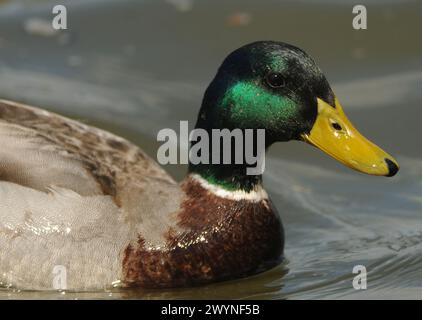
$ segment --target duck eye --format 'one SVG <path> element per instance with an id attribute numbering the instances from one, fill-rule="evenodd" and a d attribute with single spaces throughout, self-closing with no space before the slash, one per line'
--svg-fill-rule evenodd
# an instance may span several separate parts
<path id="1" fill-rule="evenodd" d="M 285 81 L 281 73 L 269 73 L 266 79 L 269 86 L 273 88 L 279 88 L 284 86 L 285 85 Z"/>

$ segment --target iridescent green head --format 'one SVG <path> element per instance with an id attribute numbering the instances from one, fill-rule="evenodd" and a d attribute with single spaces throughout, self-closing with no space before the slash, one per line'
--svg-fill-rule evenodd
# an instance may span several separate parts
<path id="1" fill-rule="evenodd" d="M 299 139 L 314 145 L 344 164 L 358 171 L 373 175 L 393 176 L 400 169 L 395 159 L 363 137 L 353 126 L 346 116 L 325 77 L 312 58 L 299 48 L 280 42 L 265 41 L 248 44 L 234 51 L 226 58 L 205 93 L 196 127 L 209 131 L 213 129 L 265 129 L 265 143 L 267 147 L 275 142 Z M 197 165 L 190 164 L 190 171 L 199 174 L 210 182 L 220 185 L 227 189 L 236 189 L 251 190 L 256 184 L 261 182 L 261 176 L 246 176 L 246 165 L 201 164 Z"/>
<path id="2" fill-rule="evenodd" d="M 334 95 L 326 79 L 311 57 L 299 48 L 280 42 L 263 41 L 249 44 L 238 49 L 232 53 L 225 59 L 218 72 L 206 91 L 198 121 L 198 126 L 204 128 L 250 128 L 265 128 L 267 142 L 284 141 L 299 138 L 301 134 L 310 132 L 317 115 L 317 98 L 321 98 L 328 103 L 334 105 Z"/>

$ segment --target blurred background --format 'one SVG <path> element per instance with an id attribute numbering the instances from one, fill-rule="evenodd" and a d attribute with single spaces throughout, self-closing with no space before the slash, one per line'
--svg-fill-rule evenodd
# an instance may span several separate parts
<path id="1" fill-rule="evenodd" d="M 284 143 L 273 146 L 267 158 L 265 184 L 283 219 L 286 232 L 286 261 L 277 268 L 251 278 L 215 284 L 201 288 L 172 290 L 114 290 L 86 293 L 66 293 L 65 297 L 112 298 L 239 298 L 274 299 L 340 298 L 353 299 L 382 298 L 422 298 L 422 144 L 420 140 L 422 87 L 422 1 L 358 1 L 366 6 L 368 14 L 368 30 L 354 30 L 352 26 L 354 1 L 317 0 L 313 1 L 249 0 L 88 0 L 36 1 L 0 0 L 0 97 L 39 106 L 114 132 L 135 142 L 154 158 L 157 150 L 156 133 L 167 126 L 178 131 L 180 119 L 194 124 L 204 91 L 225 56 L 241 45 L 258 40 L 275 40 L 291 43 L 307 51 L 319 64 L 352 121 L 362 133 L 396 157 L 402 169 L 395 178 L 370 177 L 351 171 L 317 150 L 299 142 Z M 67 6 L 68 29 L 60 31 L 51 28 L 52 8 L 58 4 Z M 360 263 L 368 269 L 368 290 L 354 290 L 352 268 Z M 61 294 L 1 290 L 0 297 L 61 297 Z M 186 166 L 166 166 L 167 170 L 178 180 L 185 176 Z"/>

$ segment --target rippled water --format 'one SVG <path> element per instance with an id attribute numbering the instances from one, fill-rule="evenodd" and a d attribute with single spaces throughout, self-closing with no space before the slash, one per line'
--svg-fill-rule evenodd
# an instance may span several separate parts
<path id="1" fill-rule="evenodd" d="M 198 288 L 171 290 L 113 290 L 109 292 L 61 293 L 0 290 L 0 298 L 251 298 L 268 299 L 343 298 L 354 299 L 377 298 L 422 298 L 422 152 L 420 139 L 422 67 L 420 32 L 422 25 L 420 18 L 422 5 L 416 1 L 392 1 L 382 5 L 377 1 L 362 1 L 368 8 L 368 31 L 354 31 L 351 26 L 353 1 L 338 5 L 330 1 L 319 1 L 317 5 L 310 1 L 188 1 L 74 1 L 69 2 L 69 31 L 65 34 L 50 34 L 32 26 L 49 17 L 51 1 L 0 1 L 0 96 L 48 108 L 116 132 L 136 142 L 154 157 L 156 150 L 155 134 L 163 127 L 177 128 L 179 119 L 194 122 L 204 89 L 227 53 L 241 45 L 255 40 L 272 39 L 293 43 L 303 48 L 314 57 L 322 68 L 349 115 L 362 132 L 397 157 L 401 167 L 400 173 L 392 179 L 365 176 L 348 170 L 318 151 L 296 141 L 273 146 L 268 157 L 265 183 L 282 217 L 286 232 L 286 262 L 272 270 L 246 279 L 220 283 Z M 360 263 L 368 268 L 368 290 L 355 291 L 352 286 L 352 268 Z M 181 165 L 167 168 L 179 180 L 187 169 Z"/>

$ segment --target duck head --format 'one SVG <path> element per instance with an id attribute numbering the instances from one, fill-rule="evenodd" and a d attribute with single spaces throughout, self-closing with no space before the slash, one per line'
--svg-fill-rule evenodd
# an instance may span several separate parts
<path id="1" fill-rule="evenodd" d="M 205 93 L 197 124 L 201 128 L 256 129 L 265 128 L 266 146 L 278 141 L 299 140 L 306 142 L 320 149 L 345 165 L 362 173 L 383 176 L 392 176 L 397 173 L 399 166 L 394 158 L 361 135 L 348 119 L 324 75 L 312 58 L 299 48 L 280 42 L 263 41 L 250 44 L 237 49 L 226 58 Z"/>

